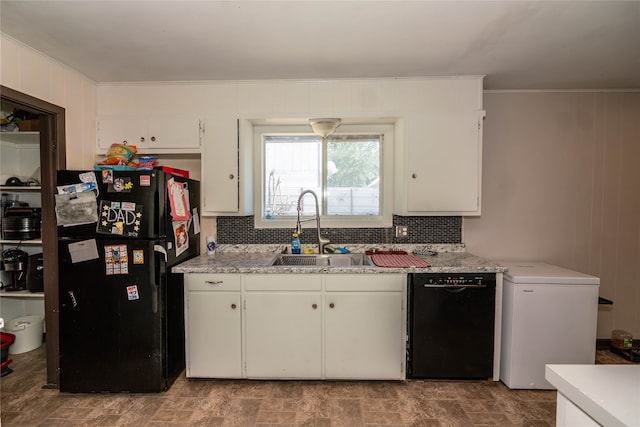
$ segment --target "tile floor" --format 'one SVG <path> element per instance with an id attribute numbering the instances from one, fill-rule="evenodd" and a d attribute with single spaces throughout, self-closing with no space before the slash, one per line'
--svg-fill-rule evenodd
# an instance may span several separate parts
<path id="1" fill-rule="evenodd" d="M 182 374 L 167 392 L 156 394 L 71 394 L 42 388 L 46 380 L 45 345 L 38 349 L 18 355 L 11 355 L 14 372 L 0 379 L 0 417 L 2 427 L 21 426 L 258 426 L 466 426 L 553 426 L 555 422 L 556 391 L 509 390 L 504 384 L 487 381 L 406 381 L 401 382 L 291 381 L 187 380 Z M 627 363 L 624 359 L 600 349 L 597 354 L 598 363 Z"/>

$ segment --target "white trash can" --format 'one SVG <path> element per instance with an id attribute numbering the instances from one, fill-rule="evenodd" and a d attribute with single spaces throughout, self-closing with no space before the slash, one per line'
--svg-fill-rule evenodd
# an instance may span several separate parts
<path id="1" fill-rule="evenodd" d="M 9 354 L 19 354 L 34 350 L 41 346 L 44 329 L 44 317 L 41 315 L 32 315 L 16 318 L 5 323 L 4 331 L 16 335 L 15 342 L 9 347 Z"/>

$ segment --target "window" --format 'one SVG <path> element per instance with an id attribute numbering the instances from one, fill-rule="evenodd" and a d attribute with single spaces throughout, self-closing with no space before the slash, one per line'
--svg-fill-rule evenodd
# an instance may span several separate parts
<path id="1" fill-rule="evenodd" d="M 393 126 L 376 124 L 368 125 L 343 125 L 325 140 L 311 132 L 309 126 L 255 126 L 254 131 L 255 153 L 261 153 L 257 186 L 260 190 L 256 205 L 256 227 L 292 227 L 296 218 L 298 197 L 305 190 L 312 190 L 317 196 L 323 227 L 366 227 L 391 225 L 392 198 L 391 193 Z M 306 195 L 301 201 L 301 215 L 314 217 L 316 208 L 315 201 L 311 195 Z"/>

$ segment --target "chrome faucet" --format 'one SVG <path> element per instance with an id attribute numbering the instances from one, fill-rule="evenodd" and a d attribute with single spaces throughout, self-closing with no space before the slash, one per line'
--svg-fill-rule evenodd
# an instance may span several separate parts
<path id="1" fill-rule="evenodd" d="M 328 239 L 322 238 L 321 233 L 319 206 L 317 195 L 311 190 L 304 190 L 299 196 L 297 203 L 297 216 L 296 233 L 302 234 L 302 227 L 301 223 L 304 222 L 311 221 L 311 219 L 303 220 L 301 221 L 300 217 L 301 205 L 301 201 L 305 194 L 310 194 L 314 197 L 315 201 L 315 218 L 317 225 L 317 230 L 318 244 L 319 254 L 323 254 L 325 246 L 331 241 Z"/>

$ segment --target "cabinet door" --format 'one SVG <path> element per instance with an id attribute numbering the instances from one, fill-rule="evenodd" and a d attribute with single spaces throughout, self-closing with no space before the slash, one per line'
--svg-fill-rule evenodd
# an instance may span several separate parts
<path id="1" fill-rule="evenodd" d="M 321 292 L 247 292 L 245 296 L 246 344 L 246 376 L 250 378 L 322 378 L 322 339 L 321 335 L 322 321 Z"/>
<path id="2" fill-rule="evenodd" d="M 148 129 L 148 125 L 147 121 L 143 119 L 123 118 L 100 118 L 98 121 L 97 133 L 98 141 L 98 148 L 106 150 L 113 144 L 122 144 L 133 145 L 137 147 L 144 146 L 147 137 Z"/>
<path id="3" fill-rule="evenodd" d="M 103 117 L 98 119 L 97 135 L 98 139 L 98 150 L 106 151 L 113 143 L 125 143 L 136 146 L 139 153 L 199 152 L 201 143 L 200 119 L 188 117 L 176 117 L 167 115 L 165 116 L 143 117 Z"/>
<path id="4" fill-rule="evenodd" d="M 191 149 L 200 149 L 201 142 L 200 133 L 200 120 L 196 118 L 162 117 L 160 118 L 150 118 L 148 121 L 148 131 L 147 140 L 145 146 L 150 149 L 176 149 L 180 150 Z"/>
<path id="5" fill-rule="evenodd" d="M 205 143 L 202 158 L 202 176 L 206 177 L 208 185 L 203 187 L 204 198 L 203 203 L 205 212 L 218 213 L 238 213 L 240 207 L 239 190 L 239 156 L 238 121 L 230 117 L 218 117 L 207 120 L 207 126 L 205 134 Z"/>
<path id="6" fill-rule="evenodd" d="M 481 119 L 479 111 L 465 111 L 438 115 L 432 114 L 427 117 L 416 118 L 409 123 L 410 143 L 405 153 L 406 165 L 404 172 L 406 207 L 407 213 L 453 214 L 458 213 L 480 215 L 481 163 Z"/>
<path id="7" fill-rule="evenodd" d="M 242 378 L 241 347 L 241 301 L 240 292 L 200 291 L 188 291 L 187 295 L 186 308 L 186 377 Z"/>
<path id="8" fill-rule="evenodd" d="M 325 306 L 325 378 L 360 379 L 403 379 L 404 348 L 403 333 L 404 311 L 402 293 L 395 292 L 327 292 Z"/>

